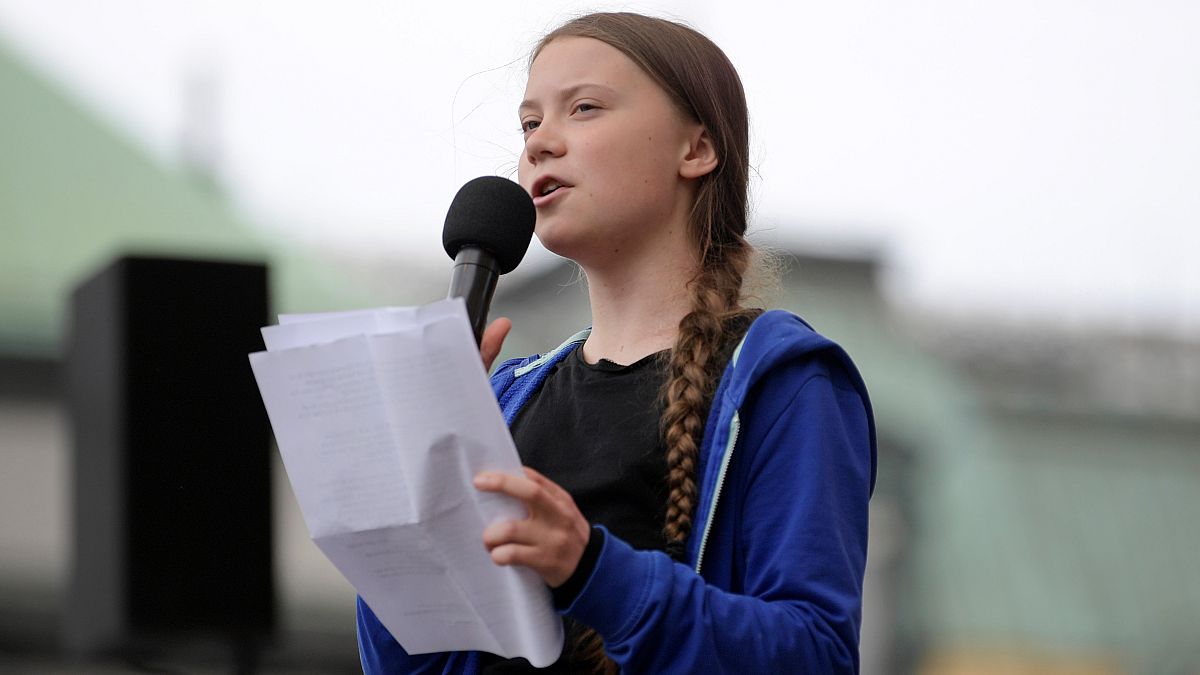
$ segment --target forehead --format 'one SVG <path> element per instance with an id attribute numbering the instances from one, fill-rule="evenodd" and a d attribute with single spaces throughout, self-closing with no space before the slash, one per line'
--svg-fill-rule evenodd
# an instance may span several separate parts
<path id="1" fill-rule="evenodd" d="M 555 39 L 543 47 L 530 68 L 526 89 L 527 99 L 535 99 L 541 96 L 552 96 L 556 91 L 585 82 L 598 84 L 620 90 L 643 87 L 654 83 L 634 62 L 617 49 L 597 39 L 569 36 Z"/>

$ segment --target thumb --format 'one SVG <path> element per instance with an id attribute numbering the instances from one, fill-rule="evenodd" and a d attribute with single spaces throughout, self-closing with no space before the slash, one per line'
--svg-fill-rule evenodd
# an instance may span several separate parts
<path id="1" fill-rule="evenodd" d="M 480 344 L 480 352 L 485 371 L 490 371 L 493 363 L 500 351 L 507 335 L 512 328 L 512 324 L 509 319 L 502 317 L 494 320 L 484 330 Z"/>

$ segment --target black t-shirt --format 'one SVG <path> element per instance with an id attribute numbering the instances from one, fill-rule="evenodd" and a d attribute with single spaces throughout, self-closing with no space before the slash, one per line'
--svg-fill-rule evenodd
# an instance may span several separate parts
<path id="1" fill-rule="evenodd" d="M 515 419 L 511 429 L 522 463 L 545 475 L 570 493 L 588 522 L 602 525 L 637 549 L 663 549 L 666 543 L 661 531 L 666 506 L 666 461 L 659 428 L 661 413 L 659 394 L 665 375 L 664 352 L 653 354 L 625 367 L 603 359 L 595 364 L 587 364 L 579 347 L 561 361 Z"/>
<path id="2" fill-rule="evenodd" d="M 523 464 L 538 471 L 568 491 L 588 522 L 602 525 L 635 548 L 664 550 L 665 544 L 662 528 L 666 510 L 666 461 L 659 426 L 662 408 L 659 393 L 665 377 L 667 352 L 655 353 L 625 367 L 606 360 L 590 365 L 583 358 L 579 347 L 557 364 L 512 423 L 511 431 Z M 534 670 L 525 659 L 506 660 L 484 654 L 483 673 L 573 673 L 581 671 L 564 657 L 548 669 Z M 577 627 L 568 622 L 568 649 Z"/>

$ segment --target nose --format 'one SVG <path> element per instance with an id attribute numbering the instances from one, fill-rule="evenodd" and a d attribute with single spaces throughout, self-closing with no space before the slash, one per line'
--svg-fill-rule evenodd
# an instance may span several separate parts
<path id="1" fill-rule="evenodd" d="M 557 124 L 545 119 L 540 122 L 538 127 L 527 137 L 524 150 L 526 161 L 533 165 L 544 159 L 551 157 L 558 157 L 565 153 L 565 141 Z"/>

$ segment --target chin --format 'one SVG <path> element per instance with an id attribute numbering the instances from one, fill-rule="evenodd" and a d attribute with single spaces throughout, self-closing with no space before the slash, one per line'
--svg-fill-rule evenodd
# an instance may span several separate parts
<path id="1" fill-rule="evenodd" d="M 535 230 L 535 234 L 541 244 L 545 249 L 558 256 L 574 260 L 578 251 L 578 247 L 572 247 L 566 238 L 552 234 L 546 235 L 540 230 Z"/>
<path id="2" fill-rule="evenodd" d="M 535 226 L 535 234 L 544 248 L 553 253 L 562 257 L 573 258 L 571 253 L 577 251 L 579 245 L 577 236 L 573 236 L 569 228 L 560 223 L 548 222 L 539 218 Z"/>

